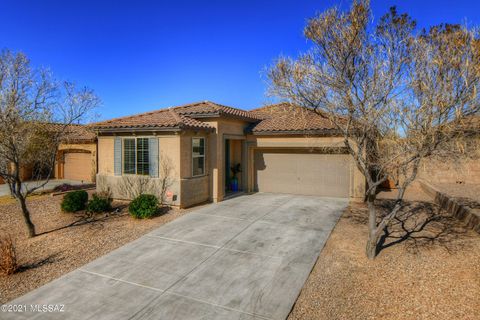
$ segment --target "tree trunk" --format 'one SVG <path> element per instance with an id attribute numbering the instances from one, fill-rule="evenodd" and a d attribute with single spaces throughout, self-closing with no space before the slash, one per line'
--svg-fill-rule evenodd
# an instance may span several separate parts
<path id="1" fill-rule="evenodd" d="M 32 221 L 30 215 L 30 213 L 27 207 L 26 203 L 26 199 L 22 196 L 17 197 L 17 198 L 20 204 L 25 223 L 26 223 L 28 230 L 28 234 L 30 238 L 35 236 L 36 234 L 35 226 Z"/>
<path id="2" fill-rule="evenodd" d="M 377 253 L 377 249 L 378 235 L 377 237 L 376 209 L 374 203 L 375 199 L 375 195 L 376 194 L 372 193 L 368 195 L 367 200 L 369 214 L 368 227 L 369 234 L 366 247 L 366 254 L 369 259 L 374 259 Z"/>
<path id="3" fill-rule="evenodd" d="M 377 248 L 378 238 L 376 234 L 369 233 L 369 236 L 367 241 L 366 252 L 368 259 L 373 259 L 376 257 L 377 253 Z"/>

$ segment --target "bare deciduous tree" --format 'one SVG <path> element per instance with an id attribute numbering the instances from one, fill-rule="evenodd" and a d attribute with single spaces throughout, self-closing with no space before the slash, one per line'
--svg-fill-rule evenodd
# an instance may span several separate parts
<path id="1" fill-rule="evenodd" d="M 480 42 L 476 30 L 459 25 L 442 25 L 433 27 L 427 31 L 415 32 L 416 24 L 407 14 L 399 14 L 394 7 L 374 25 L 368 1 L 355 1 L 346 13 L 333 7 L 308 21 L 304 34 L 312 43 L 311 49 L 297 59 L 280 58 L 269 72 L 272 93 L 291 102 L 312 110 L 327 118 L 333 123 L 360 171 L 365 175 L 367 184 L 365 197 L 369 210 L 369 236 L 366 249 L 367 257 L 372 258 L 376 257 L 378 241 L 390 222 L 402 208 L 405 191 L 416 177 L 420 161 L 430 157 L 445 157 L 459 154 L 465 135 L 460 126 L 479 111 L 479 97 L 477 91 L 480 80 Z M 384 216 L 378 216 L 375 207 L 375 200 L 380 185 L 388 179 L 395 181 L 398 192 L 393 209 Z"/>
<path id="2" fill-rule="evenodd" d="M 0 53 L 0 177 L 8 184 L 12 196 L 19 202 L 30 238 L 36 235 L 35 227 L 31 219 L 26 200 L 29 195 L 44 187 L 53 173 L 56 155 L 60 143 L 68 136 L 70 126 L 84 120 L 99 103 L 98 97 L 90 90 L 86 88 L 77 90 L 72 83 L 54 81 L 46 70 L 35 70 L 31 68 L 29 59 L 22 53 L 15 53 L 5 50 Z M 32 180 L 37 182 L 26 184 L 23 180 L 22 171 L 32 167 Z"/>

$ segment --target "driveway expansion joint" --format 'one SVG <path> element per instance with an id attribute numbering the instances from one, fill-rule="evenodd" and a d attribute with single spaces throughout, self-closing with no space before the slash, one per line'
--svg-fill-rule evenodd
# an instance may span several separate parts
<path id="1" fill-rule="evenodd" d="M 182 320 L 203 318 L 208 319 L 286 319 L 337 220 L 347 205 L 347 201 L 330 200 L 318 197 L 308 197 L 292 195 L 259 194 L 240 198 L 237 208 L 234 202 L 226 206 L 211 205 L 207 208 L 202 207 L 198 213 L 194 211 L 156 229 L 136 240 L 12 302 L 16 304 L 47 303 L 57 300 L 69 306 L 68 312 L 62 315 L 62 319 L 72 320 L 102 318 L 107 320 L 146 319 Z M 36 315 L 36 319 L 50 319 L 48 314 Z M 94 309 L 84 309 L 92 301 L 96 302 Z M 7 315 L 6 320 L 17 320 L 13 316 Z M 250 219 L 242 219 L 237 216 L 246 217 Z"/>

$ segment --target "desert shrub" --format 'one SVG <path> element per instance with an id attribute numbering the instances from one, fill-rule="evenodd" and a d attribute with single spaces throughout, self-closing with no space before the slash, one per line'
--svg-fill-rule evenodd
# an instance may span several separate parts
<path id="1" fill-rule="evenodd" d="M 85 209 L 88 199 L 88 194 L 86 191 L 82 190 L 77 190 L 79 191 L 74 191 L 66 194 L 63 199 L 61 205 L 61 209 L 66 212 L 74 212 Z"/>
<path id="2" fill-rule="evenodd" d="M 153 216 L 157 212 L 158 206 L 158 200 L 156 196 L 149 194 L 141 194 L 132 201 L 129 206 L 129 212 L 133 217 L 142 219 L 145 218 L 149 218 Z"/>
<path id="3" fill-rule="evenodd" d="M 102 193 L 95 193 L 97 194 L 93 194 L 92 198 L 89 202 L 88 200 L 87 208 L 87 212 L 94 213 L 106 212 L 110 210 L 111 210 L 111 204 L 112 200 L 110 196 L 106 194 Z"/>
<path id="4" fill-rule="evenodd" d="M 0 239 L 0 274 L 7 275 L 13 274 L 18 270 L 18 266 L 17 262 L 15 249 L 14 244 L 10 236 L 2 236 Z"/>

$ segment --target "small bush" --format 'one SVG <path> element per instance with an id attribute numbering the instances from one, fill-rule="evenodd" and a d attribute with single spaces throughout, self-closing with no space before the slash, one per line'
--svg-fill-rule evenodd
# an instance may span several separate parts
<path id="1" fill-rule="evenodd" d="M 111 210 L 111 204 L 112 200 L 108 195 L 104 195 L 104 194 L 99 193 L 97 194 L 93 194 L 92 200 L 88 201 L 87 208 L 87 212 L 93 213 L 97 213 L 106 212 Z"/>
<path id="2" fill-rule="evenodd" d="M 61 204 L 61 209 L 66 212 L 74 212 L 82 210 L 86 208 L 86 206 L 88 199 L 88 194 L 86 191 L 82 190 L 77 190 L 79 191 L 75 191 L 68 193 L 65 195 Z"/>
<path id="3" fill-rule="evenodd" d="M 145 218 L 149 218 L 153 216 L 157 212 L 158 206 L 158 200 L 156 196 L 148 194 L 142 194 L 136 198 L 130 203 L 129 208 L 130 213 L 133 217 L 142 219 Z"/>
<path id="4" fill-rule="evenodd" d="M 2 236 L 0 239 L 0 274 L 6 275 L 10 275 L 14 273 L 18 270 L 18 266 L 16 256 L 15 248 L 11 236 Z"/>

